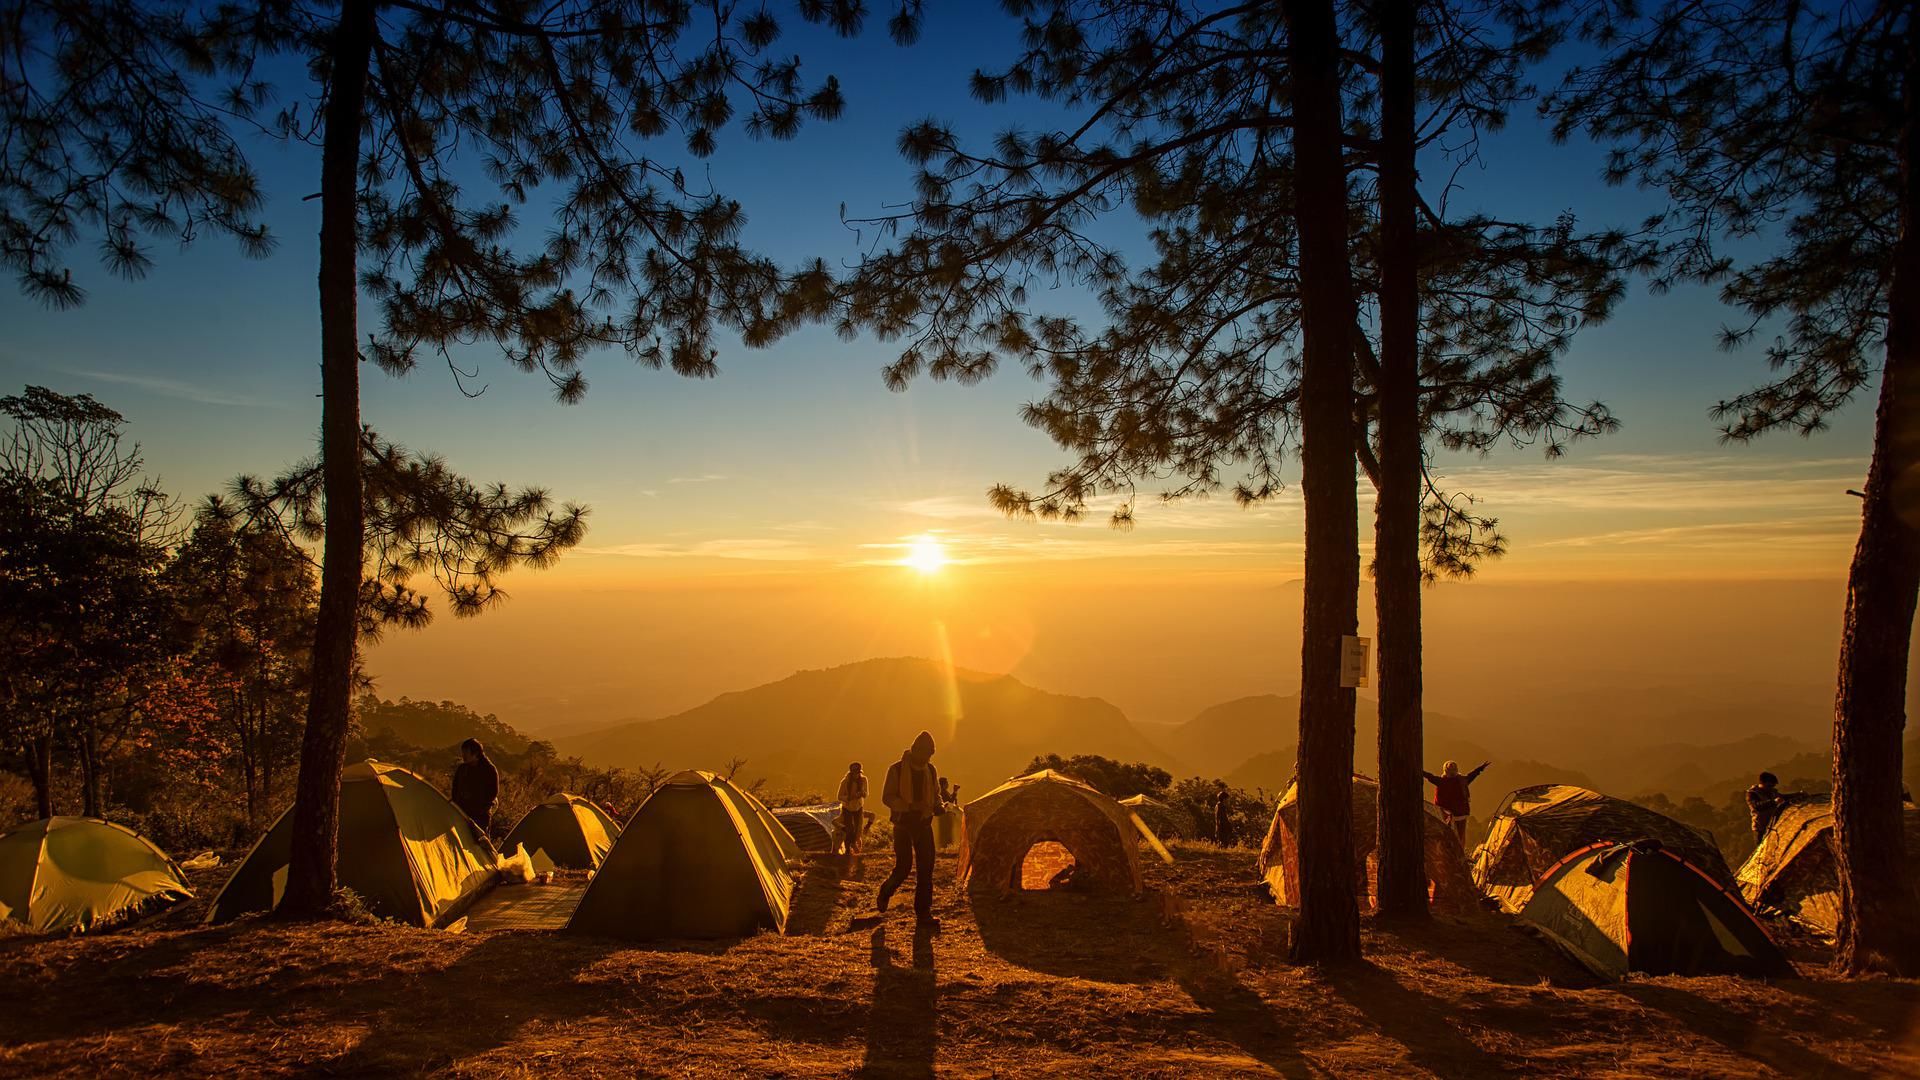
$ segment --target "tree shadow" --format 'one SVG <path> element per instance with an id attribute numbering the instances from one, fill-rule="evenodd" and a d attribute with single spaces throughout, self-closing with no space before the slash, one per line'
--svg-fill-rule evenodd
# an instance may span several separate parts
<path id="1" fill-rule="evenodd" d="M 1844 981 L 1836 979 L 1791 979 L 1769 983 L 1775 988 L 1803 999 L 1825 1018 L 1845 1023 L 1857 1036 L 1897 1041 L 1912 1039 L 1920 1034 L 1920 982 L 1884 980 Z"/>
<path id="2" fill-rule="evenodd" d="M 1615 992 L 1669 1016 L 1681 1026 L 1757 1064 L 1793 1075 L 1865 1078 L 1876 1074 L 1858 1070 L 1777 1034 L 1770 1026 L 1735 1012 L 1715 1002 L 1674 986 L 1635 981 L 1614 986 Z"/>
<path id="3" fill-rule="evenodd" d="M 898 966 L 886 942 L 885 925 L 876 927 L 871 934 L 871 962 L 875 972 L 872 1002 L 869 1012 L 865 1059 L 858 1075 L 872 1077 L 932 1077 L 938 1039 L 937 982 L 932 945 L 933 932 L 925 926 L 916 927 L 912 940 L 910 967 Z"/>
<path id="4" fill-rule="evenodd" d="M 1053 892 L 997 894 L 989 888 L 972 892 L 969 902 L 985 949 L 1008 963 L 1044 973 L 1110 983 L 1140 983 L 1159 978 L 1182 960 L 1173 947 L 1175 935 L 1162 924 L 1155 909 L 1130 897 Z"/>
<path id="5" fill-rule="evenodd" d="M 1247 1054 L 1281 1075 L 1292 1078 L 1303 1078 L 1321 1075 L 1301 1054 L 1297 1037 L 1283 1025 L 1261 997 L 1230 974 L 1198 972 L 1184 967 L 1177 981 L 1195 1003 L 1207 1012 L 1210 1032 L 1239 1047 Z"/>
<path id="6" fill-rule="evenodd" d="M 824 933 L 832 921 L 843 895 L 843 877 L 837 858 L 830 856 L 811 860 L 797 883 L 791 903 L 785 932 L 791 936 L 818 936 Z"/>
<path id="7" fill-rule="evenodd" d="M 1479 912 L 1465 915 L 1435 915 L 1425 920 L 1373 920 L 1369 926 L 1379 936 L 1411 952 L 1448 962 L 1480 979 L 1495 983 L 1519 986 L 1538 985 L 1543 979 L 1560 988 L 1585 989 L 1601 986 L 1603 981 L 1556 948 L 1523 929 L 1508 916 Z"/>
<path id="8" fill-rule="evenodd" d="M 1363 960 L 1326 967 L 1325 976 L 1337 995 L 1364 1015 L 1380 1032 L 1405 1047 L 1410 1061 L 1442 1078 L 1469 1078 L 1512 1073 L 1507 1062 L 1471 1041 L 1445 1019 L 1450 1005 L 1407 988 L 1386 970 Z"/>

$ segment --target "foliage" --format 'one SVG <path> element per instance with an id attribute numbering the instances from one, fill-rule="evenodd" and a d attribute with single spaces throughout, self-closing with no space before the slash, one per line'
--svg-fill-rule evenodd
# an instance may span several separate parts
<path id="1" fill-rule="evenodd" d="M 1035 757 L 1022 772 L 1028 773 L 1043 769 L 1051 769 L 1073 777 L 1116 799 L 1121 799 L 1142 794 L 1157 798 L 1163 796 L 1174 779 L 1166 770 L 1144 763 L 1123 763 L 1097 755 L 1081 754 L 1063 758 L 1058 753 Z"/>
<path id="2" fill-rule="evenodd" d="M 1244 789 L 1229 787 L 1228 817 L 1236 845 L 1257 847 L 1268 830 L 1277 800 L 1257 789 L 1251 792 Z M 1193 822 L 1192 837 L 1217 840 L 1213 802 L 1220 781 L 1214 778 L 1187 777 L 1172 785 L 1163 798 L 1169 805 L 1186 814 Z"/>

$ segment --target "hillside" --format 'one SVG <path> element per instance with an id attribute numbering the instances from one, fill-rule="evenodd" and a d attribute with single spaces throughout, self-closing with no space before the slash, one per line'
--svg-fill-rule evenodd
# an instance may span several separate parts
<path id="1" fill-rule="evenodd" d="M 1507 793 L 1520 787 L 1551 783 L 1593 787 L 1595 782 L 1582 773 L 1545 763 L 1525 760 L 1507 761 L 1494 760 L 1473 786 L 1473 806 L 1476 814 L 1483 817 L 1491 813 Z M 1284 791 L 1294 768 L 1295 750 L 1290 746 L 1283 750 L 1257 756 L 1224 777 L 1230 785 L 1251 790 L 1259 788 L 1276 795 Z M 1356 769 L 1366 775 L 1377 776 L 1376 757 L 1369 746 L 1356 755 Z M 1471 769 L 1486 757 L 1456 757 L 1463 769 Z M 1425 796 L 1432 797 L 1432 787 L 1424 788 Z"/>
<path id="2" fill-rule="evenodd" d="M 554 740 L 558 751 L 603 766 L 718 768 L 732 758 L 746 758 L 745 779 L 765 778 L 777 789 L 828 792 L 854 759 L 877 777 L 923 728 L 936 736 L 940 769 L 973 794 L 982 793 L 1042 753 L 1094 753 L 1129 761 L 1162 761 L 1167 757 L 1138 733 L 1117 708 L 1101 699 L 1046 693 L 1008 676 L 984 674 L 917 658 L 890 658 L 801 672 L 776 682 L 722 695 L 685 713 Z"/>
<path id="3" fill-rule="evenodd" d="M 423 750 L 451 749 L 469 737 L 478 739 L 491 750 L 514 755 L 527 750 L 529 739 L 491 714 L 482 715 L 467 707 L 451 701 L 434 702 L 418 701 L 403 697 L 396 701 L 384 701 L 369 693 L 356 702 L 355 716 L 360 736 L 370 748 L 397 744 Z"/>
<path id="4" fill-rule="evenodd" d="M 1166 750 L 1205 776 L 1226 776 L 1238 772 L 1262 755 L 1277 755 L 1286 763 L 1279 775 L 1282 785 L 1291 768 L 1298 727 L 1299 697 L 1267 694 L 1234 699 L 1204 710 L 1166 735 Z M 1428 764 L 1435 769 L 1446 759 L 1460 760 L 1465 767 L 1497 755 L 1468 733 L 1483 725 L 1441 713 L 1429 712 L 1424 719 Z M 1356 712 L 1356 770 L 1370 774 L 1376 770 L 1377 702 L 1361 697 Z M 1260 775 L 1269 775 L 1271 766 L 1263 766 Z"/>

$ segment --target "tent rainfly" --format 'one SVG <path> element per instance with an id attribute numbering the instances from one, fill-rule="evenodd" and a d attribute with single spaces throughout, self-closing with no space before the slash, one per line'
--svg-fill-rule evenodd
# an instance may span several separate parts
<path id="1" fill-rule="evenodd" d="M 1530 897 L 1535 884 L 1549 868 L 1574 850 L 1595 842 L 1653 839 L 1723 885 L 1732 885 L 1733 877 L 1711 835 L 1652 810 L 1581 787 L 1569 785 L 1538 785 L 1515 790 L 1502 801 L 1492 819 L 1487 840 L 1474 852 L 1473 882 L 1509 913 L 1519 913 Z"/>
<path id="2" fill-rule="evenodd" d="M 1518 917 L 1602 978 L 1618 978 L 1630 972 L 1658 975 L 1731 974 L 1753 976 L 1791 975 L 1791 965 L 1736 893 L 1681 856 L 1662 847 L 1658 841 L 1644 840 L 1629 844 L 1601 841 L 1578 848 L 1546 872 Z"/>
<path id="3" fill-rule="evenodd" d="M 1012 779 L 965 805 L 956 881 L 963 890 L 974 882 L 984 882 L 1001 891 L 1010 891 L 1029 850 L 1036 844 L 1054 841 L 1066 849 L 1074 861 L 1074 882 L 1096 889 L 1139 894 L 1144 886 L 1134 835 L 1152 835 L 1125 806 L 1082 781 L 1046 768 L 1034 773 Z"/>
<path id="4" fill-rule="evenodd" d="M 372 914 L 417 926 L 446 926 L 495 882 L 498 856 L 492 845 L 460 810 L 423 778 L 401 767 L 369 759 L 345 768 L 342 777 L 337 865 L 339 885 L 360 895 Z M 270 911 L 283 896 L 291 849 L 292 809 L 287 810 L 252 849 L 216 897 L 205 921 L 221 923 L 246 913 Z"/>
<path id="5" fill-rule="evenodd" d="M 1743 896 L 1753 908 L 1781 912 L 1802 926 L 1828 939 L 1837 935 L 1841 906 L 1832 838 L 1833 818 L 1830 798 L 1822 796 L 1789 796 L 1790 801 L 1735 877 Z M 1920 809 L 1910 804 L 1902 808 L 1909 881 L 1920 872 Z"/>
<path id="6" fill-rule="evenodd" d="M 145 838 L 123 826 L 94 818 L 56 816 L 22 825 L 0 835 L 0 917 L 35 933 L 82 932 L 126 922 L 193 896 L 178 865 Z"/>
<path id="7" fill-rule="evenodd" d="M 1424 856 L 1433 906 L 1442 910 L 1460 911 L 1472 907 L 1478 897 L 1458 834 L 1448 823 L 1445 813 L 1431 803 L 1423 803 L 1426 813 L 1424 820 Z M 1278 905 L 1295 906 L 1299 903 L 1297 818 L 1298 787 L 1291 783 L 1280 799 L 1261 850 L 1259 865 Z M 1378 782 L 1368 777 L 1354 773 L 1351 783 L 1352 823 L 1356 898 L 1370 905 L 1375 898 L 1374 879 Z"/>
<path id="8" fill-rule="evenodd" d="M 839 822 L 840 808 L 838 804 L 820 804 L 814 805 L 773 808 L 771 812 L 776 820 L 786 827 L 800 848 L 808 854 L 824 854 L 833 850 Z"/>
<path id="9" fill-rule="evenodd" d="M 803 860 L 805 855 L 790 833 L 756 797 L 713 773 L 686 769 L 664 781 L 635 812 L 585 892 L 567 928 L 569 932 L 635 940 L 724 938 L 749 935 L 762 928 L 784 931 L 795 885 L 788 866 Z"/>
<path id="10" fill-rule="evenodd" d="M 613 818 L 592 801 L 580 795 L 561 792 L 530 808 L 515 826 L 501 846 L 502 851 L 511 852 L 520 845 L 526 848 L 536 873 L 557 869 L 594 871 L 598 869 L 620 833 L 620 828 Z"/>

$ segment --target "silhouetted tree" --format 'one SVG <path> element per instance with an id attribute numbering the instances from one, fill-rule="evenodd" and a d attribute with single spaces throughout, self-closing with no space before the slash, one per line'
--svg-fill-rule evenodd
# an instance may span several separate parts
<path id="1" fill-rule="evenodd" d="M 1164 769 L 1141 762 L 1125 763 L 1097 755 L 1074 755 L 1064 758 L 1056 753 L 1034 757 L 1022 772 L 1029 773 L 1043 769 L 1051 769 L 1073 777 L 1116 799 L 1142 795 L 1157 797 L 1164 795 L 1173 781 L 1172 775 Z"/>
<path id="2" fill-rule="evenodd" d="M 1607 50 L 1598 64 L 1573 72 L 1549 105 L 1562 135 L 1582 128 L 1615 146 L 1607 178 L 1662 188 L 1671 201 L 1674 241 L 1659 282 L 1708 281 L 1749 320 L 1723 334 L 1729 348 L 1771 331 L 1766 356 L 1778 377 L 1715 408 L 1726 438 L 1741 442 L 1780 428 L 1810 434 L 1868 384 L 1879 358 L 1879 396 L 1860 534 L 1849 576 L 1835 709 L 1833 791 L 1842 908 L 1838 962 L 1844 969 L 1920 973 L 1920 936 L 1911 917 L 1916 901 L 1902 852 L 1900 781 L 1909 643 L 1920 579 L 1920 242 L 1920 25 L 1912 4 L 1804 5 L 1794 0 L 1762 0 L 1754 3 L 1668 3 L 1644 12 L 1634 5 L 1597 4 L 1583 29 Z"/>

